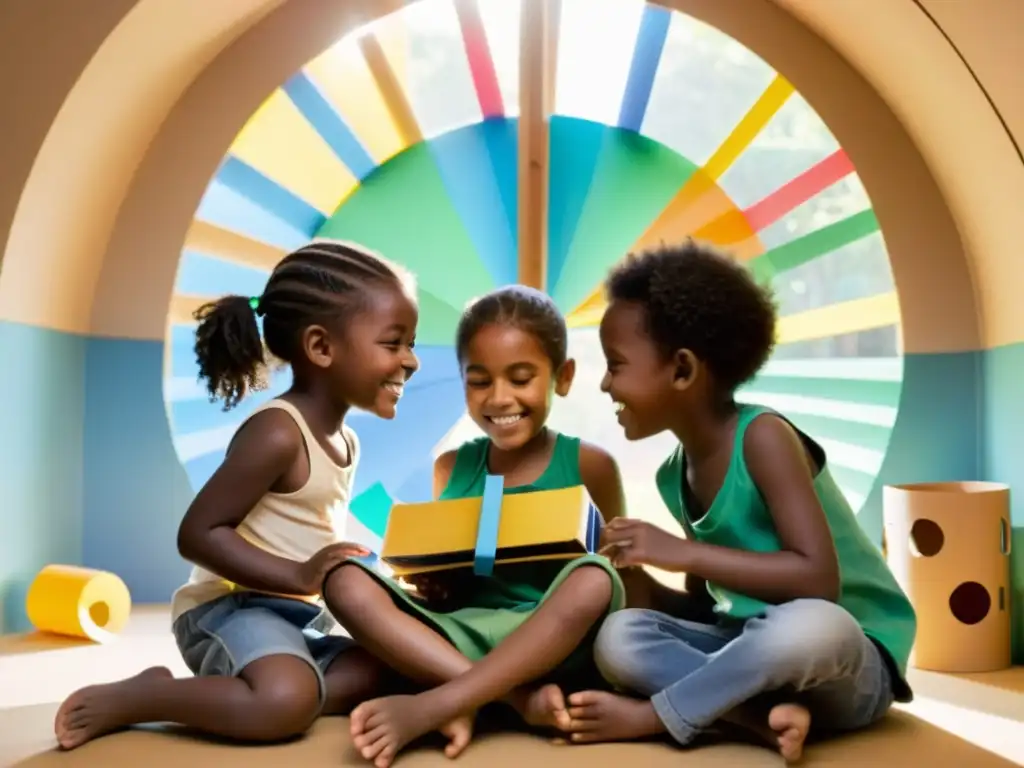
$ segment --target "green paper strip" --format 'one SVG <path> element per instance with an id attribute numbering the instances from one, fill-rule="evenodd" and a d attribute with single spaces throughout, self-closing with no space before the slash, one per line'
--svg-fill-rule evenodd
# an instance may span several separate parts
<path id="1" fill-rule="evenodd" d="M 868 209 L 829 225 L 750 260 L 747 265 L 758 281 L 763 283 L 769 281 L 777 275 L 793 269 L 873 233 L 880 228 L 873 210 Z"/>

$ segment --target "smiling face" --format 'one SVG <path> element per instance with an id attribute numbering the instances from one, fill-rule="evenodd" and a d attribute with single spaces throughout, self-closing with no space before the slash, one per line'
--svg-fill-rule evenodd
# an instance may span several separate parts
<path id="1" fill-rule="evenodd" d="M 488 324 L 477 331 L 465 347 L 462 360 L 467 406 L 471 418 L 500 450 L 514 450 L 523 446 L 543 429 L 550 411 L 553 393 L 564 396 L 568 393 L 574 371 L 573 361 L 567 361 L 556 373 L 552 368 L 552 363 L 539 340 L 532 334 L 507 324 Z"/>
<path id="2" fill-rule="evenodd" d="M 361 300 L 365 305 L 331 329 L 326 340 L 328 353 L 321 362 L 331 380 L 331 388 L 342 402 L 373 413 L 385 419 L 393 419 L 406 382 L 419 367 L 419 362 L 413 351 L 418 314 L 414 301 L 406 292 L 397 286 L 371 289 Z"/>
<path id="3" fill-rule="evenodd" d="M 646 332 L 644 307 L 637 303 L 612 301 L 605 313 L 600 326 L 600 338 L 607 364 L 607 369 L 600 388 L 610 395 L 627 439 L 638 440 L 655 435 L 671 427 L 671 417 L 675 410 L 683 404 L 677 376 L 678 363 L 663 353 Z"/>

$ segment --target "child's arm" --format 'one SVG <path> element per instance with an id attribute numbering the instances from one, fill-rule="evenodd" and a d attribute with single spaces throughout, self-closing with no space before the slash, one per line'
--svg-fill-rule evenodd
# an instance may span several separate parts
<path id="1" fill-rule="evenodd" d="M 609 452 L 592 444 L 580 441 L 579 468 L 581 478 L 592 500 L 606 523 L 615 518 L 624 516 L 626 507 L 620 472 L 616 462 Z"/>
<path id="2" fill-rule="evenodd" d="M 640 521 L 622 520 L 611 523 L 604 539 L 615 552 L 615 564 L 648 563 L 670 571 L 686 571 L 732 591 L 770 602 L 781 602 L 801 598 L 837 599 L 840 585 L 838 562 L 829 526 L 813 487 L 812 469 L 802 443 L 792 428 L 783 420 L 771 414 L 756 418 L 749 426 L 744 441 L 744 456 L 753 481 L 761 493 L 771 514 L 782 545 L 781 551 L 764 553 L 745 551 L 681 539 Z"/>
<path id="3" fill-rule="evenodd" d="M 687 573 L 687 592 L 681 592 L 664 585 L 642 568 L 630 568 L 622 571 L 620 575 L 626 589 L 628 607 L 650 608 L 674 615 L 695 620 L 708 615 L 708 611 L 701 612 L 698 603 L 709 602 L 702 584 L 690 594 L 690 575 Z M 592 444 L 581 441 L 580 456 L 580 474 L 589 494 L 607 523 L 617 518 L 624 518 L 626 513 L 625 495 L 617 462 L 608 452 Z"/>
<path id="4" fill-rule="evenodd" d="M 178 549 L 182 557 L 232 582 L 252 590 L 293 595 L 311 595 L 319 592 L 322 573 L 351 555 L 366 554 L 365 549 L 346 544 L 325 549 L 307 563 L 300 563 L 274 555 L 244 540 L 235 529 L 258 502 L 292 466 L 298 457 L 305 456 L 304 441 L 298 427 L 288 414 L 276 409 L 258 413 L 244 425 L 230 445 L 225 460 L 193 500 L 179 528 Z"/>
<path id="5" fill-rule="evenodd" d="M 442 493 L 446 488 L 454 468 L 457 455 L 457 450 L 450 450 L 438 456 L 434 463 L 433 472 L 433 500 L 439 499 Z"/>

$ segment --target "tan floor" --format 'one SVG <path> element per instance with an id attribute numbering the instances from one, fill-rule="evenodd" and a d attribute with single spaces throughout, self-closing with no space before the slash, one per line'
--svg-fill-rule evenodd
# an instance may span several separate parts
<path id="1" fill-rule="evenodd" d="M 123 638 L 108 647 L 34 636 L 0 638 L 0 766 L 49 767 L 144 765 L 148 768 L 185 765 L 256 768 L 287 765 L 366 766 L 349 745 L 346 720 L 323 719 L 307 737 L 295 743 L 271 747 L 246 747 L 212 744 L 156 728 L 123 733 L 102 739 L 70 753 L 55 752 L 51 725 L 58 702 L 72 690 L 86 683 L 112 681 L 154 664 L 169 665 L 176 674 L 186 674 L 169 636 L 165 608 L 138 608 Z M 994 768 L 1024 764 L 1024 667 L 986 675 L 951 676 L 913 672 L 917 700 L 867 732 L 811 747 L 802 765 L 850 767 L 887 763 L 934 768 Z M 465 768 L 504 765 L 577 765 L 593 767 L 629 764 L 673 768 L 682 765 L 680 752 L 668 746 L 645 744 L 581 746 L 550 745 L 541 739 L 517 734 L 481 736 L 457 762 Z M 782 760 L 765 749 L 725 745 L 701 748 L 685 754 L 686 768 L 779 766 Z M 397 768 L 452 765 L 434 749 L 421 749 L 404 754 L 396 763 Z"/>

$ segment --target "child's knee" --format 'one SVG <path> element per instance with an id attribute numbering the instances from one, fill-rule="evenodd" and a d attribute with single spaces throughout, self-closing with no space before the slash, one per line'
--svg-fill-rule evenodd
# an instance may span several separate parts
<path id="1" fill-rule="evenodd" d="M 265 741 L 276 741 L 300 735 L 306 732 L 319 715 L 321 708 L 321 694 L 319 677 L 313 668 L 303 659 L 286 656 L 272 656 L 252 663 L 242 674 L 249 684 L 252 691 L 251 705 L 246 712 L 239 712 L 239 716 L 249 718 L 257 739 Z"/>
<path id="2" fill-rule="evenodd" d="M 829 653 L 854 649 L 862 642 L 864 637 L 862 629 L 850 613 L 836 603 L 819 599 L 801 599 L 775 606 L 767 617 L 772 629 L 771 634 L 780 644 L 784 643 L 793 648 L 800 646 L 805 650 L 822 649 Z"/>
<path id="3" fill-rule="evenodd" d="M 868 640 L 857 622 L 844 608 L 826 600 L 804 599 L 776 606 L 771 610 L 762 627 L 764 631 L 759 645 L 765 664 L 773 668 L 799 686 L 812 684 L 817 678 L 832 678 L 844 672 L 853 672 L 860 666 Z"/>
<path id="4" fill-rule="evenodd" d="M 333 615 L 339 619 L 361 614 L 368 610 L 373 610 L 378 602 L 380 587 L 371 575 L 358 565 L 346 564 L 338 568 L 330 574 L 324 584 L 323 595 Z"/>
<path id="5" fill-rule="evenodd" d="M 566 579 L 562 586 L 571 588 L 573 598 L 572 605 L 572 610 L 588 616 L 592 614 L 595 621 L 605 612 L 611 603 L 613 592 L 612 576 L 604 569 L 594 565 L 582 565 L 574 570 Z"/>
<path id="6" fill-rule="evenodd" d="M 605 619 L 596 638 L 593 651 L 595 664 L 604 679 L 616 686 L 629 689 L 634 688 L 643 676 L 643 663 L 644 659 L 642 641 L 648 625 L 648 613 L 640 609 L 626 609 L 613 613 Z"/>

